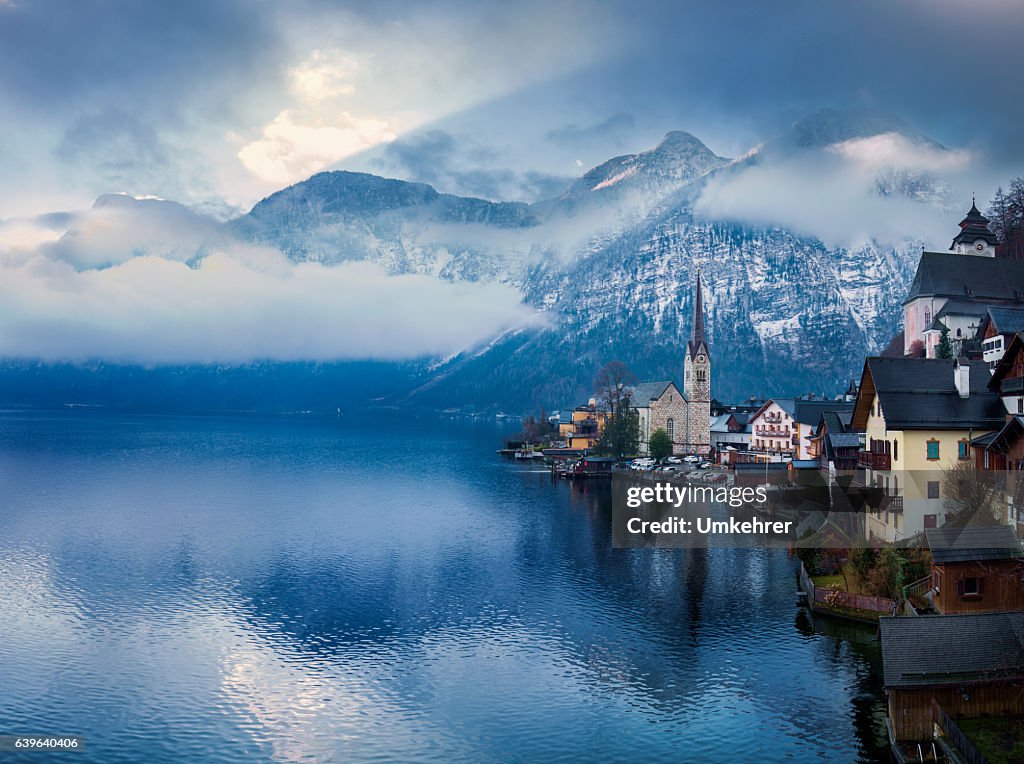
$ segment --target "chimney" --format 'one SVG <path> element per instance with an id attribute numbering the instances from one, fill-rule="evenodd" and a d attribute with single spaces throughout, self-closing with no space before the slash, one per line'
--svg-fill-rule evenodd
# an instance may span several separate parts
<path id="1" fill-rule="evenodd" d="M 954 379 L 958 394 L 962 398 L 968 398 L 970 394 L 970 367 L 967 358 L 957 358 L 954 363 Z"/>

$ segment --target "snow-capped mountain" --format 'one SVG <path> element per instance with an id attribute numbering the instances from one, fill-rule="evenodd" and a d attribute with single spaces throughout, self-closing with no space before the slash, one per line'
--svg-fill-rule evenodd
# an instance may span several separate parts
<path id="1" fill-rule="evenodd" d="M 382 381 L 377 403 L 521 411 L 567 407 L 589 396 L 596 370 L 612 358 L 625 361 L 642 378 L 680 378 L 692 316 L 692 284 L 700 269 L 713 363 L 713 394 L 722 401 L 769 395 L 837 392 L 859 373 L 865 354 L 882 350 L 899 327 L 902 302 L 924 240 L 940 241 L 958 220 L 943 170 L 954 166 L 958 156 L 894 117 L 872 113 L 822 110 L 796 122 L 790 130 L 736 159 L 721 158 L 690 133 L 672 132 L 652 149 L 611 159 L 590 170 L 557 197 L 532 205 L 453 196 L 424 184 L 350 172 L 323 172 L 265 198 L 244 215 L 223 225 L 166 201 L 103 196 L 93 210 L 81 213 L 61 239 L 46 245 L 62 259 L 88 269 L 146 254 L 190 262 L 220 248 L 251 244 L 272 245 L 296 262 L 370 261 L 392 275 L 415 274 L 453 282 L 496 282 L 514 287 L 545 320 L 542 327 L 507 331 L 453 357 L 372 367 Z M 246 379 L 252 381 L 251 399 L 270 408 L 280 396 L 259 380 L 309 377 L 309 391 L 334 379 L 321 398 L 335 400 L 348 371 L 326 364 L 273 371 L 268 361 L 247 374 L 232 372 L 231 392 L 222 405 L 235 406 Z M 155 371 L 148 388 L 176 390 L 176 380 L 207 380 L 190 386 L 223 396 L 222 373 Z M 372 389 L 366 368 L 358 368 L 353 389 Z M 38 390 L 36 371 L 25 367 L 25 389 Z M 308 409 L 292 390 L 279 405 Z"/>
<path id="2" fill-rule="evenodd" d="M 325 173 L 269 197 L 233 225 L 248 238 L 276 243 L 296 259 L 373 259 L 394 272 L 432 273 L 440 278 L 507 281 L 521 289 L 527 302 L 550 315 L 550 328 L 512 333 L 431 368 L 428 377 L 405 400 L 444 407 L 465 405 L 507 408 L 566 405 L 587 394 L 596 368 L 612 358 L 624 359 L 642 377 L 680 377 L 683 345 L 691 322 L 692 284 L 698 267 L 703 276 L 714 367 L 715 396 L 728 400 L 753 395 L 836 391 L 856 375 L 866 353 L 879 351 L 898 328 L 901 302 L 921 248 L 920 240 L 908 235 L 902 241 L 882 245 L 868 238 L 849 245 L 826 244 L 809 229 L 743 219 L 742 215 L 708 214 L 700 200 L 708 189 L 768 166 L 781 173 L 825 161 L 822 172 L 834 173 L 861 158 L 843 156 L 853 142 L 886 137 L 937 151 L 946 151 L 893 116 L 823 110 L 795 123 L 790 131 L 736 161 L 718 156 L 689 133 L 673 132 L 651 151 L 614 158 L 587 172 L 560 197 L 530 206 L 445 196 L 426 186 L 348 173 Z M 863 194 L 883 205 L 893 193 L 923 208 L 935 201 L 936 182 L 910 169 L 878 162 L 870 168 Z M 877 179 L 884 168 L 898 184 L 884 187 Z"/>

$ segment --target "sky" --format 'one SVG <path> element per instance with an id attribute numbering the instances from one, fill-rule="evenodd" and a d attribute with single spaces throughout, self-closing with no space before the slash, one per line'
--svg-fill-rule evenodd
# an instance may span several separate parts
<path id="1" fill-rule="evenodd" d="M 827 107 L 889 110 L 952 151 L 943 157 L 914 155 L 926 170 L 946 162 L 984 202 L 997 181 L 1024 174 L 1020 128 L 1024 117 L 1018 72 L 1024 71 L 1024 4 L 1013 0 L 737 0 L 716 3 L 642 0 L 501 2 L 378 0 L 182 0 L 172 3 L 107 0 L 0 0 L 0 248 L 17 249 L 2 260 L 10 298 L 30 328 L 45 318 L 13 293 L 38 294 L 43 304 L 60 305 L 65 327 L 92 304 L 106 304 L 112 312 L 103 326 L 111 348 L 143 341 L 118 334 L 142 303 L 133 297 L 115 311 L 112 295 L 125 294 L 145 267 L 78 247 L 71 261 L 55 243 L 64 220 L 79 221 L 97 197 L 113 193 L 168 199 L 221 221 L 242 213 L 266 195 L 324 169 L 351 169 L 431 183 L 440 190 L 495 199 L 535 200 L 555 196 L 584 171 L 612 156 L 651 148 L 670 129 L 690 130 L 721 156 L 740 156 L 812 110 Z M 466 327 L 453 314 L 451 335 L 425 338 L 402 352 L 448 352 L 531 318 L 510 294 L 452 294 L 351 271 L 315 274 L 308 283 L 333 284 L 365 279 L 368 295 L 424 294 L 424 311 L 451 303 L 465 306 Z M 703 210 L 759 221 L 777 220 L 792 208 L 816 170 L 799 168 L 782 178 L 766 172 L 748 175 L 740 185 L 710 188 Z M 895 147 L 891 144 L 850 145 L 834 184 L 835 205 L 809 210 L 822 225 L 810 232 L 846 245 L 865 235 L 900 236 L 905 231 L 851 229 L 846 178 L 858 178 Z M 260 299 L 303 302 L 294 285 L 310 274 L 290 271 L 270 254 L 230 249 L 215 254 L 256 273 L 275 273 L 289 284 L 246 283 Z M 180 289 L 175 304 L 213 305 L 218 291 L 172 269 L 184 267 L 169 245 L 147 254 L 152 279 L 168 278 Z M 191 330 L 182 324 L 163 356 L 178 360 Z M 0 352 L 33 343 L 32 333 L 0 340 Z M 298 313 L 312 323 L 343 317 L 310 309 Z M 411 311 L 408 325 L 392 325 L 392 332 L 420 331 Z M 317 353 L 358 353 L 356 346 L 321 348 Z M 164 316 L 146 316 L 155 326 L 176 313 L 168 303 Z M 96 231 L 110 222 L 101 213 L 88 219 Z M 12 287 L 14 274 L 31 280 L 25 288 Z"/>
<path id="2" fill-rule="evenodd" d="M 0 153 L 0 219 L 88 205 L 97 195 L 116 191 L 165 197 L 225 215 L 324 167 L 349 166 L 433 178 L 441 184 L 474 187 L 466 168 L 477 170 L 476 191 L 524 197 L 540 195 L 615 153 L 642 150 L 671 128 L 689 130 L 722 155 L 739 155 L 815 107 L 860 106 L 894 110 L 920 130 L 950 147 L 977 149 L 989 161 L 1016 167 L 1024 156 L 1018 136 L 1024 113 L 1017 74 L 1024 69 L 1024 5 L 1013 0 L 928 0 L 668 2 L 461 2 L 329 2 L 322 0 L 184 0 L 173 4 L 129 0 L 0 0 L 0 114 L 6 131 Z"/>

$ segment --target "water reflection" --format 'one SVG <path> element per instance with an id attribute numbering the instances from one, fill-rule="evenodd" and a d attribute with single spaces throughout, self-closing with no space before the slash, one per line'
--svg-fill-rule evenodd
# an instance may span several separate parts
<path id="1" fill-rule="evenodd" d="M 0 478 L 6 494 L 0 528 L 0 716 L 13 729 L 76 732 L 89 736 L 89 751 L 77 761 L 421 760 L 464 761 L 644 760 L 779 761 L 786 759 L 873 760 L 878 755 L 880 694 L 875 643 L 867 636 L 794 615 L 793 564 L 783 551 L 750 549 L 612 550 L 610 494 L 596 484 L 569 485 L 494 458 L 495 429 L 411 423 L 315 423 L 9 416 L 0 432 Z"/>

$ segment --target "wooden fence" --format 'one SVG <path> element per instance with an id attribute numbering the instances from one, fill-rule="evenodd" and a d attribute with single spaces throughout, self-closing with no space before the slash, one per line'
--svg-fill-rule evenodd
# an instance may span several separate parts
<path id="1" fill-rule="evenodd" d="M 872 612 L 896 614 L 896 601 L 889 598 L 856 594 L 843 591 L 834 591 L 828 588 L 816 586 L 801 562 L 800 573 L 801 586 L 812 603 L 856 609 Z"/>
<path id="2" fill-rule="evenodd" d="M 954 721 L 937 702 L 933 699 L 931 704 L 932 708 L 933 721 L 949 739 L 966 764 L 988 764 L 986 759 Z"/>

